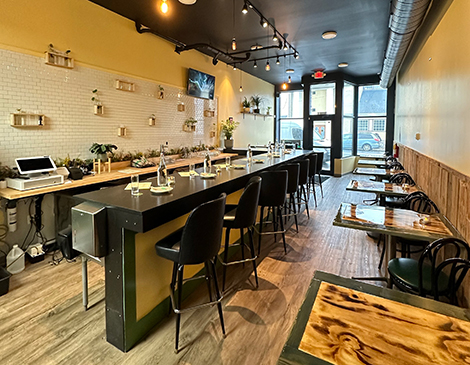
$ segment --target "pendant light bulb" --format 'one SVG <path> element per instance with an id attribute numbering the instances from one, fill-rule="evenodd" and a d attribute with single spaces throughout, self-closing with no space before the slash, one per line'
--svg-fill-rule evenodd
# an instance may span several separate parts
<path id="1" fill-rule="evenodd" d="M 255 60 L 254 63 L 253 67 L 255 68 L 259 67 L 257 65 L 257 63 Z"/>
<path id="2" fill-rule="evenodd" d="M 261 18 L 260 21 L 261 26 L 264 28 L 266 28 L 268 25 L 267 19 L 266 21 L 264 18 Z"/>
<path id="3" fill-rule="evenodd" d="M 294 58 L 297 59 L 299 59 L 299 55 L 296 51 L 294 54 Z"/>
<path id="4" fill-rule="evenodd" d="M 237 49 L 237 45 L 235 37 L 232 38 L 231 46 L 233 51 L 235 51 Z"/>
<path id="5" fill-rule="evenodd" d="M 283 50 L 284 49 L 286 52 L 288 49 L 288 47 L 287 42 L 284 42 Z"/>
<path id="6" fill-rule="evenodd" d="M 161 12 L 165 14 L 168 12 L 168 7 L 167 0 L 162 0 L 161 7 Z"/>
<path id="7" fill-rule="evenodd" d="M 243 92 L 243 87 L 241 86 L 240 85 L 239 92 Z"/>
<path id="8" fill-rule="evenodd" d="M 282 89 L 285 90 L 287 89 L 287 84 L 284 82 L 282 85 Z"/>
<path id="9" fill-rule="evenodd" d="M 291 76 L 289 76 L 288 79 L 288 83 L 291 83 L 292 81 Z"/>
<path id="10" fill-rule="evenodd" d="M 266 71 L 270 71 L 271 68 L 268 60 L 266 63 L 265 69 Z"/>
<path id="11" fill-rule="evenodd" d="M 243 14 L 247 14 L 248 13 L 248 9 L 247 4 L 245 1 L 243 8 L 242 7 L 242 12 Z"/>
<path id="12" fill-rule="evenodd" d="M 280 63 L 279 57 L 277 57 L 276 62 L 277 65 L 281 64 Z"/>
<path id="13" fill-rule="evenodd" d="M 274 32 L 272 40 L 274 41 L 272 42 L 277 42 L 278 40 L 277 34 L 278 33 Z"/>
<path id="14" fill-rule="evenodd" d="M 237 69 L 236 65 L 233 65 L 233 69 L 234 71 L 237 70 Z"/>

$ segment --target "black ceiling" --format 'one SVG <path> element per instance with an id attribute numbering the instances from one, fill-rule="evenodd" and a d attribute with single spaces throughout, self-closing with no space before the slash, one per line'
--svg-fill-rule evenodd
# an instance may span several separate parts
<path id="1" fill-rule="evenodd" d="M 340 70 L 337 63 L 344 62 L 350 63 L 344 72 L 354 76 L 374 75 L 380 73 L 384 54 L 387 43 L 390 0 L 250 0 L 253 4 L 277 29 L 281 34 L 288 33 L 287 39 L 301 55 L 298 61 L 290 57 L 290 67 L 296 70 L 292 76 L 293 82 L 299 82 L 302 76 L 309 74 L 315 69 L 325 69 L 326 73 Z M 250 49 L 252 45 L 258 43 L 264 46 L 276 44 L 272 41 L 272 31 L 261 27 L 259 17 L 251 9 L 246 15 L 241 13 L 244 0 L 199 0 L 193 5 L 184 5 L 176 0 L 167 0 L 170 9 L 166 15 L 162 14 L 159 9 L 160 0 L 89 0 L 125 17 L 149 27 L 154 33 L 189 45 L 197 43 L 206 43 L 225 52 L 230 52 L 231 40 L 234 35 L 237 40 L 237 51 Z M 281 64 L 276 66 L 275 59 L 270 60 L 271 71 L 267 72 L 264 68 L 266 61 L 258 61 L 258 68 L 253 68 L 253 62 L 246 62 L 241 66 L 244 71 L 274 84 L 279 84 L 288 79 L 284 69 L 289 66 L 289 61 L 282 56 L 286 51 L 271 49 L 269 55 L 277 54 L 281 56 Z M 321 34 L 332 29 L 338 33 L 337 38 L 330 40 L 323 40 Z M 251 59 L 266 57 L 266 50 L 251 53 Z M 233 25 L 233 8 L 235 8 L 235 29 Z M 204 51 L 212 56 L 212 52 Z"/>

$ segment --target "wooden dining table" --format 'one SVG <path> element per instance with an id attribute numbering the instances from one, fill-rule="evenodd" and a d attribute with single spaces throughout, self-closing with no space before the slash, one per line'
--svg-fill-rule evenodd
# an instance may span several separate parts
<path id="1" fill-rule="evenodd" d="M 352 179 L 345 189 L 351 191 L 370 193 L 377 194 L 379 197 L 380 205 L 385 206 L 385 197 L 389 196 L 392 197 L 405 197 L 409 194 L 420 190 L 417 186 L 413 186 L 406 184 L 401 184 L 387 183 L 375 181 L 365 180 L 358 180 Z"/>
<path id="2" fill-rule="evenodd" d="M 338 365 L 461 365 L 470 363 L 470 314 L 469 310 L 415 295 L 372 285 L 320 271 L 316 271 L 283 350 L 278 361 L 278 365 L 325 365 L 329 364 Z"/>
<path id="3" fill-rule="evenodd" d="M 376 160 L 364 159 L 360 159 L 357 164 L 361 166 L 365 166 L 370 167 L 370 166 L 382 168 L 386 166 L 386 162 L 383 160 Z"/>
<path id="4" fill-rule="evenodd" d="M 335 226 L 366 231 L 385 235 L 385 242 L 388 261 L 396 257 L 396 238 L 401 237 L 406 239 L 415 240 L 427 241 L 431 242 L 440 238 L 451 237 L 462 238 L 459 232 L 445 216 L 439 213 L 431 214 L 424 214 L 409 210 L 379 206 L 361 205 L 346 203 L 342 203 L 332 224 Z M 388 277 L 388 273 L 385 269 L 385 277 L 367 278 L 370 280 L 386 280 L 391 287 L 391 282 Z"/>
<path id="5" fill-rule="evenodd" d="M 405 172 L 404 170 L 394 170 L 382 168 L 372 168 L 362 167 L 358 167 L 353 170 L 353 174 L 360 175 L 372 175 L 376 177 L 379 182 L 383 180 L 384 179 L 388 179 L 395 174 Z"/>

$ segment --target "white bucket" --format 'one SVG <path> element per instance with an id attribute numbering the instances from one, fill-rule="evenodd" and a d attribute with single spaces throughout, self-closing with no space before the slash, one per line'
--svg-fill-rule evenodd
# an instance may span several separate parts
<path id="1" fill-rule="evenodd" d="M 24 270 L 25 266 L 25 258 L 24 251 L 16 245 L 15 244 L 9 253 L 8 252 L 7 259 L 7 270 L 12 274 L 16 274 Z"/>

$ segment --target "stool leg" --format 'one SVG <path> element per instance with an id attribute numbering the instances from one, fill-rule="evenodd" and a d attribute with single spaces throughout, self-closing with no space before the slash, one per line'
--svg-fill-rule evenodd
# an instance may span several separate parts
<path id="1" fill-rule="evenodd" d="M 299 232 L 298 227 L 298 222 L 297 213 L 295 205 L 295 200 L 293 195 L 291 192 L 290 197 L 291 195 L 290 199 L 292 202 L 292 207 L 294 215 L 294 219 L 296 227 L 297 234 Z"/>
<path id="2" fill-rule="evenodd" d="M 309 213 L 308 200 L 309 202 L 308 195 L 307 196 L 306 191 L 305 186 L 302 186 L 302 190 L 304 195 L 305 203 L 308 219 L 310 218 Z"/>
<path id="3" fill-rule="evenodd" d="M 211 269 L 207 262 L 205 263 L 205 267 L 206 273 L 205 278 L 208 288 L 209 300 L 211 303 L 212 299 L 211 280 L 211 275 L 212 277 L 211 270 Z"/>
<path id="4" fill-rule="evenodd" d="M 255 258 L 255 252 L 253 240 L 253 235 L 252 228 L 248 228 L 249 235 L 250 249 L 252 258 Z M 256 264 L 256 260 L 254 260 L 252 261 L 253 265 L 253 269 L 255 277 L 256 285 L 257 289 L 259 287 L 257 271 Z"/>
<path id="5" fill-rule="evenodd" d="M 319 182 L 321 193 L 322 199 L 323 197 L 322 182 L 321 176 L 319 172 L 318 174 Z"/>
<path id="6" fill-rule="evenodd" d="M 312 179 L 312 187 L 314 198 L 315 203 L 315 207 L 317 207 L 317 200 L 316 195 L 315 182 L 314 180 L 315 176 L 313 176 Z"/>
<path id="7" fill-rule="evenodd" d="M 177 304 L 174 306 L 178 309 L 181 309 L 182 297 L 183 279 L 183 275 L 184 265 L 183 265 L 178 268 L 178 297 Z M 181 314 L 177 312 L 176 325 L 176 329 L 175 348 L 175 352 L 178 353 L 178 348 L 179 336 L 180 328 Z"/>
<path id="8" fill-rule="evenodd" d="M 273 224 L 273 229 L 276 233 L 278 228 L 278 224 L 277 220 L 279 219 L 279 216 L 282 223 L 282 213 L 281 215 L 282 210 L 279 210 L 279 207 L 276 215 L 276 208 L 274 207 L 272 207 L 273 216 L 272 220 Z M 277 239 L 277 234 L 274 234 L 274 240 L 276 243 Z"/>
<path id="9" fill-rule="evenodd" d="M 173 299 L 174 297 L 175 288 L 177 277 L 177 263 L 174 263 L 173 266 L 172 279 L 171 283 L 170 288 L 173 293 Z M 172 306 L 171 297 L 170 299 L 169 310 L 169 314 L 171 314 L 172 310 Z"/>
<path id="10" fill-rule="evenodd" d="M 230 232 L 230 228 L 226 228 L 225 248 L 224 253 L 224 263 L 227 263 L 228 261 L 228 252 L 229 244 Z M 222 289 L 224 292 L 225 288 L 226 274 L 227 266 L 225 265 L 223 265 L 223 284 Z"/>
<path id="11" fill-rule="evenodd" d="M 284 231 L 284 225 L 282 219 L 282 215 L 280 213 L 282 208 L 278 207 L 278 214 L 281 219 L 280 218 L 280 223 L 281 231 Z M 284 232 L 281 234 L 282 236 L 284 248 L 285 253 L 287 254 L 287 250 L 285 236 L 285 232 Z"/>
<path id="12" fill-rule="evenodd" d="M 242 260 L 246 259 L 245 258 L 244 249 L 245 249 L 244 240 L 244 235 L 243 228 L 241 228 L 240 231 L 240 238 L 241 252 Z M 245 267 L 245 262 L 242 263 L 243 267 Z"/>
<path id="13" fill-rule="evenodd" d="M 262 229 L 263 224 L 263 220 L 264 208 L 266 207 L 261 206 L 260 213 L 260 220 L 259 229 L 258 246 L 258 256 L 260 256 L 261 245 Z"/>
<path id="14" fill-rule="evenodd" d="M 87 259 L 83 254 L 82 256 L 82 300 L 85 312 L 88 308 L 88 280 L 87 263 Z"/>
<path id="15" fill-rule="evenodd" d="M 214 263 L 215 259 L 210 262 L 210 263 L 212 267 L 212 273 L 214 280 L 215 291 L 216 299 L 219 300 L 221 296 L 218 285 L 216 270 L 215 265 Z M 217 305 L 218 309 L 221 326 L 222 328 L 222 332 L 225 338 L 225 330 L 223 314 L 221 303 L 219 302 Z"/>

